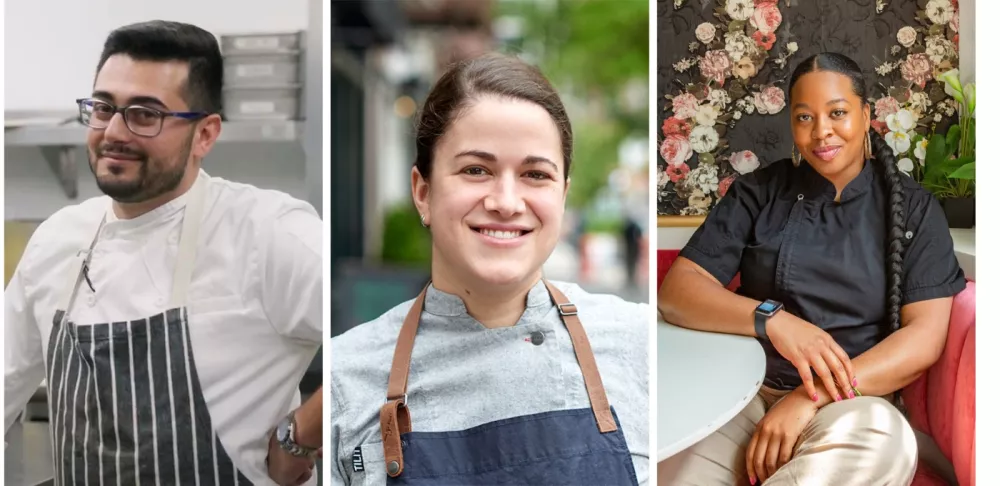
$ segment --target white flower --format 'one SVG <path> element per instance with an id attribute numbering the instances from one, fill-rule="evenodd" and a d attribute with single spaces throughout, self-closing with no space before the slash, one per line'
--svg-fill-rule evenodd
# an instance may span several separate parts
<path id="1" fill-rule="evenodd" d="M 950 58 L 955 56 L 954 44 L 949 40 L 939 35 L 927 37 L 925 40 L 926 47 L 925 51 L 930 59 L 936 64 L 940 64 L 945 58 Z"/>
<path id="2" fill-rule="evenodd" d="M 876 73 L 881 76 L 886 76 L 896 69 L 895 63 L 885 62 L 876 68 Z"/>
<path id="3" fill-rule="evenodd" d="M 754 113 L 755 109 L 755 105 L 753 103 L 749 103 L 745 106 L 744 110 L 746 114 L 750 115 Z"/>
<path id="4" fill-rule="evenodd" d="M 936 113 L 933 118 L 936 123 L 942 121 L 942 116 L 940 113 Z"/>
<path id="5" fill-rule="evenodd" d="M 701 164 L 687 175 L 687 182 L 690 187 L 699 189 L 705 194 L 709 194 L 718 190 L 718 167 L 714 164 Z"/>
<path id="6" fill-rule="evenodd" d="M 910 106 L 916 109 L 916 111 L 921 113 L 932 105 L 932 103 L 929 97 L 926 93 L 917 91 L 912 93 L 909 101 Z"/>
<path id="7" fill-rule="evenodd" d="M 753 0 L 726 0 L 726 13 L 734 20 L 748 20 L 752 15 L 754 11 L 754 4 Z"/>
<path id="8" fill-rule="evenodd" d="M 706 104 L 699 106 L 697 113 L 695 115 L 695 119 L 698 125 L 705 126 L 713 126 L 716 122 L 719 113 L 714 106 Z"/>
<path id="9" fill-rule="evenodd" d="M 903 158 L 897 162 L 897 166 L 899 170 L 908 175 L 913 171 L 914 165 L 913 161 L 909 158 Z"/>
<path id="10" fill-rule="evenodd" d="M 736 120 L 740 120 L 742 116 L 742 112 L 740 111 L 735 111 L 733 114 L 733 119 Z"/>
<path id="11" fill-rule="evenodd" d="M 886 122 L 889 129 L 895 132 L 907 132 L 916 127 L 916 121 L 913 112 L 907 109 L 902 109 L 897 112 L 886 117 Z"/>
<path id="12" fill-rule="evenodd" d="M 909 26 L 903 26 L 897 33 L 897 42 L 904 47 L 908 48 L 912 46 L 916 41 L 917 33 L 913 27 Z"/>
<path id="13" fill-rule="evenodd" d="M 745 151 L 736 152 L 730 155 L 729 160 L 732 167 L 741 174 L 745 174 L 756 170 L 760 165 L 758 158 L 752 151 L 744 150 Z"/>
<path id="14" fill-rule="evenodd" d="M 742 31 L 728 32 L 725 35 L 725 49 L 732 61 L 737 62 L 745 56 L 752 57 L 757 51 L 756 42 Z"/>
<path id="15" fill-rule="evenodd" d="M 789 54 L 793 54 L 798 51 L 798 47 L 797 42 L 790 42 L 786 44 L 786 48 Z"/>
<path id="16" fill-rule="evenodd" d="M 730 103 L 730 96 L 725 90 L 715 89 L 709 93 L 709 100 L 710 104 L 720 110 L 725 108 L 726 105 Z"/>
<path id="17" fill-rule="evenodd" d="M 718 146 L 719 138 L 718 132 L 712 127 L 700 125 L 692 129 L 689 138 L 692 148 L 697 153 L 707 153 L 712 151 Z"/>
<path id="18" fill-rule="evenodd" d="M 902 47 L 898 45 L 895 45 L 890 48 L 890 53 L 893 55 L 897 55 L 901 52 L 902 48 Z"/>
<path id="19" fill-rule="evenodd" d="M 708 22 L 704 22 L 697 27 L 695 31 L 695 35 L 698 40 L 705 44 L 709 44 L 714 38 L 716 33 L 716 28 L 713 24 Z"/>
<path id="20" fill-rule="evenodd" d="M 949 0 L 929 0 L 926 6 L 926 13 L 929 19 L 936 24 L 941 25 L 945 25 L 950 22 L 955 13 L 954 8 Z"/>
<path id="21" fill-rule="evenodd" d="M 907 152 L 909 149 L 911 144 L 910 139 L 906 132 L 891 131 L 885 134 L 885 142 L 891 147 L 895 155 Z"/>
<path id="22" fill-rule="evenodd" d="M 929 143 L 929 140 L 925 138 L 921 140 L 915 145 L 914 150 L 914 155 L 919 161 L 923 167 L 926 156 L 926 150 Z"/>

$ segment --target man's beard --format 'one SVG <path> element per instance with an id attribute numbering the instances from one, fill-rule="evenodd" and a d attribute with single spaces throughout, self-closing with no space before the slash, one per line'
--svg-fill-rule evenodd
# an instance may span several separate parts
<path id="1" fill-rule="evenodd" d="M 185 143 L 178 154 L 171 160 L 154 160 L 151 165 L 148 155 L 123 145 L 103 144 L 96 149 L 91 155 L 90 167 L 98 187 L 105 194 L 120 203 L 138 203 L 150 200 L 176 189 L 180 184 L 186 174 L 187 164 L 190 155 L 193 138 L 193 134 Z M 131 180 L 119 180 L 112 177 L 99 177 L 96 173 L 96 166 L 99 159 L 108 152 L 138 157 L 136 161 L 139 165 L 137 176 Z M 152 166 L 153 172 L 149 172 Z"/>

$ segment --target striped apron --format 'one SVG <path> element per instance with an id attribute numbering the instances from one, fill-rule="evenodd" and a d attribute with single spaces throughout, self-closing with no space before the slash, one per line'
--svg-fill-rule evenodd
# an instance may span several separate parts
<path id="1" fill-rule="evenodd" d="M 251 485 L 230 458 L 213 428 L 211 417 L 203 396 L 192 351 L 186 302 L 203 212 L 206 182 L 202 174 L 193 185 L 185 212 L 168 308 L 158 314 L 137 320 L 78 325 L 67 315 L 84 280 L 94 246 L 106 221 L 105 217 L 84 257 L 74 283 L 64 300 L 65 306 L 55 312 L 47 349 L 47 377 L 55 479 L 56 485 Z"/>

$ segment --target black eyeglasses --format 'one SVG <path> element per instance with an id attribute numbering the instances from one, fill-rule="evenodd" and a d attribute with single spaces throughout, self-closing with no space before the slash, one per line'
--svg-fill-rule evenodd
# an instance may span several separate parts
<path id="1" fill-rule="evenodd" d="M 164 117 L 176 117 L 188 120 L 196 120 L 206 117 L 210 113 L 202 112 L 167 112 L 137 105 L 118 107 L 107 102 L 91 98 L 76 99 L 79 108 L 80 116 L 80 122 L 94 129 L 106 129 L 115 115 L 121 113 L 128 128 L 133 134 L 143 137 L 155 137 L 162 131 Z"/>

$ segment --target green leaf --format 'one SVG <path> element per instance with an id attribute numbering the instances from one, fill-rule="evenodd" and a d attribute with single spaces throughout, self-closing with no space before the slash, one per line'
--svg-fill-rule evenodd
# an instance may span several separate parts
<path id="1" fill-rule="evenodd" d="M 740 31 L 743 29 L 746 22 L 738 20 L 734 20 L 729 23 L 728 30 L 731 33 L 735 33 Z"/>
<path id="2" fill-rule="evenodd" d="M 953 172 L 948 176 L 950 179 L 971 180 L 975 181 L 975 160 L 962 166 L 958 169 Z"/>
<path id="3" fill-rule="evenodd" d="M 698 157 L 699 166 L 703 164 L 715 164 L 716 160 L 715 161 L 715 156 L 710 153 L 701 153 Z"/>
<path id="4" fill-rule="evenodd" d="M 959 124 L 954 124 L 949 127 L 946 139 L 947 153 L 952 154 L 956 153 L 961 134 L 961 128 Z"/>

